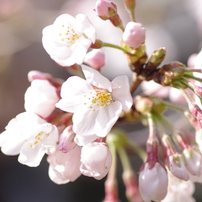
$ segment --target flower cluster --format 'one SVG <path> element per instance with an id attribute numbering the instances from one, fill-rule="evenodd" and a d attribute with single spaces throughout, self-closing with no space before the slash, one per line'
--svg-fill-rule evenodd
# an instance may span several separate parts
<path id="1" fill-rule="evenodd" d="M 118 13 L 117 4 L 104 0 L 97 0 L 95 6 L 95 15 L 104 20 L 109 20 L 111 24 L 121 30 L 120 45 L 112 44 L 96 38 L 96 30 L 86 15 L 79 14 L 75 17 L 68 14 L 63 14 L 58 17 L 53 24 L 48 26 L 43 29 L 42 43 L 44 48 L 53 60 L 72 74 L 66 81 L 53 77 L 49 74 L 36 71 L 28 72 L 28 80 L 32 83 L 25 93 L 24 102 L 25 111 L 19 114 L 9 122 L 0 136 L 0 143 L 1 151 L 7 155 L 19 155 L 18 161 L 23 164 L 32 167 L 38 166 L 45 154 L 49 165 L 49 175 L 51 180 L 59 185 L 75 180 L 82 174 L 99 180 L 107 176 L 105 184 L 105 196 L 103 202 L 119 202 L 118 183 L 116 176 L 117 166 L 117 155 L 119 156 L 123 167 L 123 180 L 128 201 L 149 202 L 153 201 L 172 202 L 185 201 L 190 202 L 194 201 L 192 195 L 194 191 L 194 182 L 202 182 L 202 75 L 201 71 L 202 63 L 202 50 L 190 63 L 190 67 L 177 61 L 166 64 L 162 64 L 166 54 L 166 49 L 162 47 L 152 53 L 149 58 L 146 52 L 146 28 L 140 23 L 135 21 L 135 0 L 124 0 L 126 9 L 130 16 L 131 21 L 124 25 Z M 128 65 L 131 71 L 131 80 L 125 75 L 119 75 L 111 81 L 100 73 L 106 62 L 103 47 L 114 48 L 123 52 L 128 61 Z M 135 123 L 140 122 L 149 129 L 148 139 L 145 143 L 146 151 L 129 138 L 126 131 L 116 127 L 120 122 Z M 192 130 L 183 127 L 177 127 L 170 122 L 164 113 L 166 109 L 174 110 L 189 121 Z M 133 151 L 143 160 L 143 164 L 139 171 L 138 179 L 129 159 L 128 150 Z M 183 108 L 174 103 L 178 101 L 188 104 Z M 137 88 L 141 85 L 144 90 L 140 94 Z M 162 98 L 169 98 L 167 101 Z"/>

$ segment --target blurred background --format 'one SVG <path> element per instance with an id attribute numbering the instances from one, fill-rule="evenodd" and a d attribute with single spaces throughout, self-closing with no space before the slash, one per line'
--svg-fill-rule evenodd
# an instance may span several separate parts
<path id="1" fill-rule="evenodd" d="M 52 61 L 41 45 L 42 29 L 53 22 L 57 16 L 63 13 L 67 13 L 74 16 L 80 12 L 87 15 L 97 30 L 97 38 L 107 42 L 119 44 L 121 35 L 121 31 L 113 26 L 107 21 L 103 21 L 95 16 L 94 8 L 96 0 L 6 0 L 5 0 L 0 0 L 0 132 L 2 132 L 10 119 L 24 111 L 24 93 L 30 84 L 27 79 L 27 73 L 31 70 L 37 70 L 49 73 L 56 77 L 67 79 L 69 75 L 66 69 L 60 67 Z M 201 49 L 202 33 L 202 1 L 198 0 L 169 0 L 165 1 L 159 0 L 137 0 L 136 19 L 146 27 L 147 33 L 146 45 L 149 56 L 155 50 L 160 47 L 166 47 L 167 53 L 165 63 L 170 61 L 177 60 L 186 64 L 188 58 L 191 54 L 196 53 Z M 100 202 L 104 197 L 104 180 L 98 181 L 85 177 L 81 177 L 74 182 L 64 185 L 56 185 L 48 178 L 48 165 L 45 158 L 39 167 L 32 168 L 19 164 L 16 156 L 12 157 L 4 155 L 0 152 L 0 202 L 42 202 L 46 201 L 53 202 Z M 130 77 L 130 71 L 128 67 L 126 59 L 120 51 L 103 48 L 107 58 L 106 64 L 102 71 L 104 75 L 111 79 L 120 74 L 126 74 Z M 113 0 L 118 6 L 118 11 L 125 25 L 129 20 L 128 14 L 124 8 L 123 0 Z M 137 157 L 132 155 L 131 160 L 136 172 L 138 172 L 142 161 Z M 124 202 L 125 198 L 121 178 L 119 177 L 120 198 Z M 202 200 L 202 196 L 200 193 L 201 185 L 197 185 L 195 196 L 198 202 Z M 135 141 L 141 143 L 145 141 L 144 137 L 135 132 Z M 138 126 L 126 126 L 131 136 Z M 122 169 L 119 165 L 118 172 L 120 175 Z M 142 133 L 147 136 L 146 131 Z"/>

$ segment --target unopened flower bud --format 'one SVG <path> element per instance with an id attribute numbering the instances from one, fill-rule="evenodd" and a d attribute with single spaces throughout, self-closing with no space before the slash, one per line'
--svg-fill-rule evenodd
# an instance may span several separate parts
<path id="1" fill-rule="evenodd" d="M 139 178 L 139 190 L 142 197 L 145 202 L 156 201 L 160 201 L 165 198 L 166 194 L 167 194 L 168 178 L 166 170 L 159 162 L 156 162 L 154 166 L 151 168 L 150 169 L 149 163 L 146 163 L 140 173 Z"/>
<path id="2" fill-rule="evenodd" d="M 145 38 L 146 38 L 145 34 L 146 30 L 145 29 L 142 25 L 142 24 L 134 22 L 129 22 L 126 26 L 125 30 L 122 37 L 124 42 L 130 46 L 130 47 L 134 49 L 138 48 L 141 44 L 145 42 Z"/>
<path id="3" fill-rule="evenodd" d="M 49 80 L 49 79 L 53 77 L 50 75 L 51 74 L 41 72 L 39 71 L 33 71 L 35 70 L 31 71 L 28 73 L 28 79 L 31 83 L 33 80 L 39 79 L 37 80 Z"/>
<path id="4" fill-rule="evenodd" d="M 99 180 L 106 176 L 111 166 L 112 162 L 112 156 L 106 144 L 104 143 L 93 142 L 83 146 L 82 148 L 81 155 L 81 160 L 82 164 L 81 165 L 80 170 L 82 174 L 90 177 L 94 177 L 94 178 Z"/>
<path id="5" fill-rule="evenodd" d="M 167 161 L 168 167 L 171 173 L 176 177 L 183 180 L 187 181 L 189 179 L 189 175 L 185 166 L 184 161 L 185 161 L 182 155 L 178 154 L 174 154 L 176 155 L 172 155 L 168 157 Z"/>
<path id="6" fill-rule="evenodd" d="M 202 87 L 195 85 L 194 86 L 194 92 L 200 97 L 202 97 Z"/>
<path id="7" fill-rule="evenodd" d="M 200 153 L 196 150 L 192 148 L 193 149 L 185 149 L 183 152 L 184 158 L 185 156 L 186 163 L 187 164 L 185 164 L 188 171 L 193 175 L 195 175 L 200 176 L 201 172 L 201 168 L 202 158 Z"/>
<path id="8" fill-rule="evenodd" d="M 153 105 L 153 104 L 152 100 L 146 97 L 141 97 L 139 96 L 136 98 L 135 105 L 136 110 L 142 114 L 147 114 L 151 112 Z"/>
<path id="9" fill-rule="evenodd" d="M 64 153 L 66 153 L 71 150 L 76 146 L 76 143 L 74 142 L 74 138 L 76 134 L 74 133 L 72 129 L 72 125 L 71 125 L 67 127 L 62 133 L 59 140 L 59 150 L 63 152 Z"/>
<path id="10" fill-rule="evenodd" d="M 117 14 L 117 8 L 116 4 L 115 4 L 112 2 L 111 2 L 104 0 L 97 0 L 95 8 L 95 11 L 96 13 L 101 19 L 106 20 L 113 16 Z"/>
<path id="11" fill-rule="evenodd" d="M 52 113 L 55 108 L 55 104 L 59 101 L 59 97 L 56 90 L 57 90 L 53 85 L 52 87 L 51 83 L 46 80 L 33 80 L 30 87 L 26 90 L 24 97 L 25 101 L 24 106 L 27 112 L 32 112 L 37 114 L 44 118 L 46 118 Z"/>
<path id="12" fill-rule="evenodd" d="M 87 53 L 86 58 L 85 56 L 84 62 L 91 66 L 93 68 L 99 71 L 100 71 L 101 67 L 103 67 L 105 64 L 105 55 L 102 50 L 98 49 L 100 50 L 95 49 Z"/>
<path id="13" fill-rule="evenodd" d="M 153 52 L 153 53 L 149 59 L 145 66 L 145 70 L 142 75 L 143 76 L 144 76 L 147 81 L 147 77 L 155 71 L 156 69 L 161 63 L 164 59 L 166 54 L 166 51 L 164 47 L 162 48 L 161 48 Z"/>

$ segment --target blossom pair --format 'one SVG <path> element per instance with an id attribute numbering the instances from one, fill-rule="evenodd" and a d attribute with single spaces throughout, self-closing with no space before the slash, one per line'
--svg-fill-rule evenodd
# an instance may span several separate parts
<path id="1" fill-rule="evenodd" d="M 101 142 L 93 142 L 85 145 L 81 147 L 72 142 L 75 135 L 72 130 L 72 126 L 68 126 L 62 133 L 59 140 L 59 144 L 57 148 L 54 153 L 48 155 L 47 159 L 50 165 L 49 168 L 49 173 L 50 179 L 54 182 L 58 184 L 63 184 L 75 180 L 82 174 L 86 176 L 93 177 L 98 180 L 103 178 L 108 172 L 112 162 L 112 156 L 106 144 Z"/>
<path id="2" fill-rule="evenodd" d="M 19 114 L 9 122 L 4 131 L 0 136 L 0 145 L 2 152 L 8 155 L 19 155 L 18 159 L 20 163 L 30 166 L 38 166 L 45 153 L 48 154 L 54 151 L 56 147 L 58 139 L 58 130 L 56 126 L 52 124 L 47 122 L 46 119 L 55 109 L 55 104 L 59 101 L 59 97 L 57 93 L 57 88 L 48 81 L 49 80 L 58 85 L 61 81 L 55 81 L 50 75 L 41 73 L 36 71 L 32 71 L 34 72 L 30 72 L 28 76 L 30 81 L 32 81 L 31 86 L 27 90 L 25 94 L 25 112 Z"/>
<path id="3" fill-rule="evenodd" d="M 105 61 L 102 51 L 98 50 L 93 50 L 92 53 L 87 53 L 91 45 L 95 43 L 96 39 L 96 33 L 95 29 L 86 16 L 82 14 L 78 14 L 75 18 L 67 14 L 63 14 L 58 17 L 53 24 L 48 26 L 43 29 L 43 35 L 42 42 L 45 49 L 52 59 L 57 63 L 62 66 L 71 66 L 75 64 L 81 64 L 85 62 L 95 68 L 98 69 L 105 64 L 104 59 Z M 121 40 L 132 48 L 136 48 L 140 46 L 145 40 L 145 30 L 140 23 L 129 22 L 126 27 Z M 98 17 L 99 15 L 100 9 L 96 10 Z M 103 4 L 103 0 L 99 3 Z M 100 7 L 106 6 L 105 4 Z M 99 8 L 99 5 L 96 6 Z"/>

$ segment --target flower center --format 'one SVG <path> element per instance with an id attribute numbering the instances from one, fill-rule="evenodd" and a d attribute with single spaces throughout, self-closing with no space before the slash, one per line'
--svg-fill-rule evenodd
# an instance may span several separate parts
<path id="1" fill-rule="evenodd" d="M 42 142 L 44 138 L 47 134 L 43 132 L 41 132 L 37 134 L 34 138 L 35 139 L 31 141 L 32 145 L 31 143 L 30 146 L 31 148 L 35 148 L 39 142 Z"/>
<path id="2" fill-rule="evenodd" d="M 66 46 L 69 47 L 73 45 L 76 41 L 77 40 L 83 35 L 73 29 L 72 27 L 63 25 L 62 26 L 60 30 L 60 34 L 59 32 L 60 40 L 61 40 L 63 44 L 64 42 Z"/>
<path id="3" fill-rule="evenodd" d="M 98 91 L 98 93 L 97 91 L 93 97 L 92 97 L 93 99 L 91 101 L 92 103 L 97 105 L 98 106 L 105 106 L 110 104 L 113 100 L 111 94 L 111 93 L 104 91 Z"/>
<path id="4" fill-rule="evenodd" d="M 87 99 L 85 103 L 83 104 L 86 105 L 90 108 L 91 108 L 95 111 L 97 109 L 101 107 L 103 107 L 107 106 L 113 102 L 114 102 L 113 98 L 111 93 L 105 90 L 101 90 L 97 89 L 95 91 L 91 91 L 88 95 L 84 95 Z"/>

